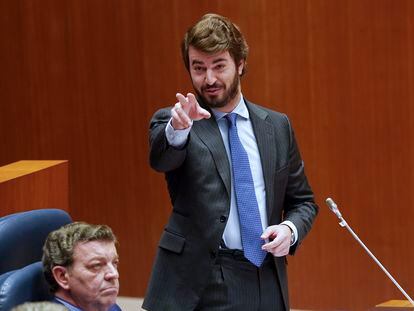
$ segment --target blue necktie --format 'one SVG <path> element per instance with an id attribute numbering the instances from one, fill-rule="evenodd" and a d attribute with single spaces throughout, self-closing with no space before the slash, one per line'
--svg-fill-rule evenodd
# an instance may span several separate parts
<path id="1" fill-rule="evenodd" d="M 225 115 L 228 122 L 229 132 L 228 132 L 233 174 L 234 187 L 239 217 L 242 243 L 245 257 L 255 265 L 260 267 L 267 253 L 260 248 L 265 243 L 260 237 L 263 231 L 261 221 L 258 205 L 254 188 L 254 185 L 248 156 L 239 138 L 236 124 L 237 114 L 233 113 Z"/>

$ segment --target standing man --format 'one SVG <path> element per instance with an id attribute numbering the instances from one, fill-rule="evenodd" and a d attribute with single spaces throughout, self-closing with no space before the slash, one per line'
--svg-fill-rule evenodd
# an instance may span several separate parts
<path id="1" fill-rule="evenodd" d="M 95 225 L 79 222 L 74 222 L 66 225 L 50 233 L 47 238 L 43 248 L 43 255 L 42 259 L 45 277 L 50 286 L 51 291 L 54 295 L 54 302 L 64 305 L 70 311 L 120 311 L 120 307 L 116 305 L 116 299 L 119 291 L 118 256 L 115 244 L 117 240 L 111 229 L 105 225 Z"/>
<path id="2" fill-rule="evenodd" d="M 150 162 L 153 169 L 165 173 L 173 209 L 160 241 L 158 251 L 143 307 L 149 310 L 239 310 L 289 310 L 285 255 L 293 254 L 310 229 L 318 210 L 304 171 L 304 167 L 289 120 L 285 115 L 254 104 L 242 97 L 240 79 L 245 72 L 248 46 L 238 27 L 224 17 L 214 14 L 207 14 L 186 32 L 182 45 L 182 55 L 196 94 L 176 95 L 178 101 L 173 108 L 161 109 L 152 117 L 150 129 Z"/>

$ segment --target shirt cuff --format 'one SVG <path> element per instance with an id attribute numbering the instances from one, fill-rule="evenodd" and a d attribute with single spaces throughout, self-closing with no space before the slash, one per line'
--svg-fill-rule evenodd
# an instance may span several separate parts
<path id="1" fill-rule="evenodd" d="M 291 246 L 295 244 L 297 242 L 298 238 L 298 232 L 296 227 L 291 221 L 287 220 L 280 223 L 287 226 L 292 230 L 294 238 L 293 239 L 293 243 L 292 241 Z"/>
<path id="2" fill-rule="evenodd" d="M 172 125 L 171 123 L 171 119 L 170 119 L 166 126 L 165 131 L 166 137 L 169 144 L 170 145 L 175 148 L 179 148 L 183 147 L 186 143 L 187 139 L 193 123 L 191 123 L 190 127 L 180 130 L 175 130 Z"/>

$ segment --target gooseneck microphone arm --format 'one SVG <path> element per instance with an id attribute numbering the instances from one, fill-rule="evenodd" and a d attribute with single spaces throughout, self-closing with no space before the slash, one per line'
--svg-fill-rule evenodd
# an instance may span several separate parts
<path id="1" fill-rule="evenodd" d="M 337 216 L 340 221 L 339 223 L 341 227 L 345 227 L 370 256 L 383 271 L 395 285 L 408 300 L 414 307 L 414 302 L 411 298 L 398 283 L 387 270 L 373 254 L 364 244 L 354 232 L 347 223 L 343 217 L 334 201 L 330 198 L 327 198 L 325 202 L 333 213 Z"/>

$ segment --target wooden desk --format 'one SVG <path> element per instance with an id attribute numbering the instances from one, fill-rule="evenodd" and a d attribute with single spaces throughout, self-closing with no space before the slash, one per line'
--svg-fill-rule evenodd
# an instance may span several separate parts
<path id="1" fill-rule="evenodd" d="M 69 211 L 68 174 L 68 160 L 49 160 L 51 161 L 42 160 L 38 161 L 34 160 L 24 160 L 0 167 L 0 217 L 8 214 L 35 209 L 48 208 L 57 208 Z"/>
<path id="2" fill-rule="evenodd" d="M 392 310 L 414 310 L 414 308 L 408 300 L 390 300 L 388 301 L 387 301 L 377 305 L 376 306 L 374 309 L 375 310 L 394 311 Z"/>

